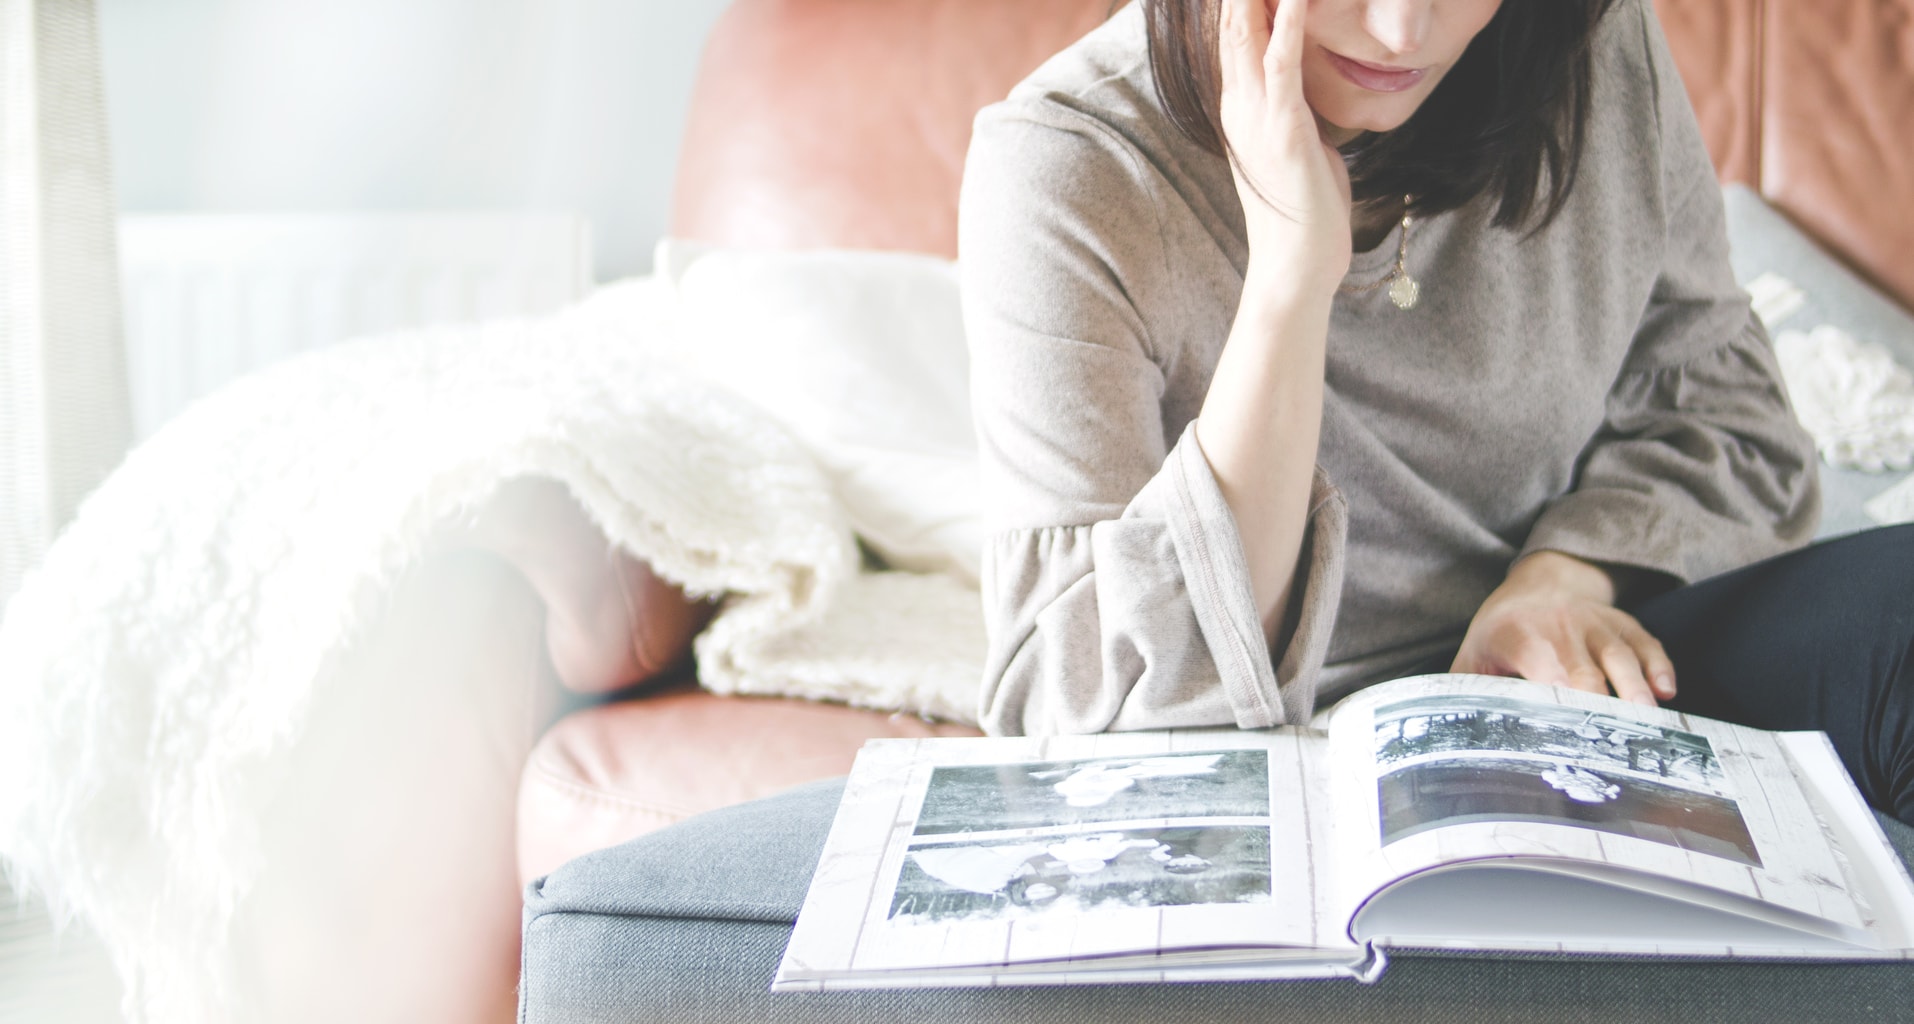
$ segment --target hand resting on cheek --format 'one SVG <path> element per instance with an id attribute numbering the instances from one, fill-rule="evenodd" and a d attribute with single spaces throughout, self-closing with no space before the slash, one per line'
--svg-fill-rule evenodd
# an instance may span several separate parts
<path id="1" fill-rule="evenodd" d="M 1233 174 L 1244 209 L 1250 252 L 1264 283 L 1296 287 L 1301 293 L 1324 299 L 1333 293 L 1347 271 L 1351 256 L 1351 185 L 1345 164 L 1305 99 L 1303 73 L 1307 3 L 1303 0 L 1283 0 L 1266 8 L 1264 0 L 1223 0 L 1218 31 L 1218 54 L 1222 86 L 1220 114 Z"/>

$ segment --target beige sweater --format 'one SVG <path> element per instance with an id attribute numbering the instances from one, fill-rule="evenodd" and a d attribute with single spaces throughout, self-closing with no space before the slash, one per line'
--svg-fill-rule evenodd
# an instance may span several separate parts
<path id="1" fill-rule="evenodd" d="M 1190 429 L 1235 317 L 1247 254 L 1241 208 L 1226 164 L 1180 137 L 1156 101 L 1137 4 L 1052 60 L 977 120 L 961 201 L 960 258 L 989 532 L 982 579 L 989 641 L 980 720 L 995 733 L 1079 732 L 1215 724 L 1257 727 L 1304 720 L 1315 706 L 1404 671 L 1458 642 L 1473 613 L 1521 553 L 1544 548 L 1693 581 L 1806 542 L 1819 512 L 1812 444 L 1793 418 L 1765 335 L 1728 268 L 1720 194 L 1691 109 L 1646 0 L 1623 0 L 1598 30 L 1593 110 L 1580 179 L 1562 216 L 1533 238 L 1491 227 L 1485 201 L 1413 225 L 1407 267 L 1423 286 L 1420 305 L 1402 312 L 1378 289 L 1337 295 L 1329 335 L 1325 401 L 1297 627 L 1271 650 L 1259 624 L 1235 523 Z M 1399 244 L 1394 233 L 1353 261 L 1347 283 L 1360 286 L 1388 276 Z"/>

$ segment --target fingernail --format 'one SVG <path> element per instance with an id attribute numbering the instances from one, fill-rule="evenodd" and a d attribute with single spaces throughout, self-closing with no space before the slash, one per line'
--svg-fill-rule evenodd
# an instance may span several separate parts
<path id="1" fill-rule="evenodd" d="M 1637 693 L 1631 695 L 1628 699 L 1633 702 L 1644 706 L 1655 707 L 1657 702 L 1650 695 Z"/>

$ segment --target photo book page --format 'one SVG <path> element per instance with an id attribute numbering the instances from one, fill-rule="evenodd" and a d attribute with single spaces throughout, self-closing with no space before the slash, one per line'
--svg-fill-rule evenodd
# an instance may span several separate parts
<path id="1" fill-rule="evenodd" d="M 859 754 L 772 990 L 1379 976 L 1387 949 L 1572 952 L 1637 956 L 1907 959 L 1914 953 L 1914 884 L 1821 733 L 1770 733 L 1556 687 L 1497 677 L 1452 675 L 1396 680 L 1365 689 L 1310 726 L 1251 731 L 1216 729 L 1036 738 L 874 740 Z"/>
<path id="2" fill-rule="evenodd" d="M 1757 912 L 1836 938 L 1864 941 L 1867 900 L 1779 735 L 1561 688 L 1480 676 L 1433 676 L 1381 684 L 1344 703 L 1332 720 L 1332 749 L 1340 811 L 1356 824 L 1343 838 L 1353 844 L 1343 900 L 1348 913 L 1390 882 L 1437 866 L 1502 857 L 1575 864 L 1579 876 L 1663 894 L 1683 894 L 1690 883 L 1720 895 L 1722 908 L 1772 907 Z"/>
<path id="3" fill-rule="evenodd" d="M 779 979 L 782 986 L 896 971 L 939 984 L 1053 982 L 1058 974 L 1093 967 L 1102 981 L 1201 977 L 1346 976 L 1363 974 L 1367 958 L 1322 909 L 1334 882 L 1318 876 L 1336 860 L 1320 854 L 1335 818 L 1325 804 L 1324 736 L 1303 731 L 1206 730 L 1027 739 L 873 742 L 861 753 Z"/>

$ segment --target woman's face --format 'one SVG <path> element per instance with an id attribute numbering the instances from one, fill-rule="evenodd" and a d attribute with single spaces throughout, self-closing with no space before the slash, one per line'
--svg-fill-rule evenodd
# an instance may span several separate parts
<path id="1" fill-rule="evenodd" d="M 1502 0 L 1308 0 L 1302 72 L 1306 99 L 1320 120 L 1331 142 L 1339 145 L 1366 131 L 1389 131 L 1408 121 L 1499 8 Z M 1273 14 L 1278 0 L 1266 0 Z"/>

